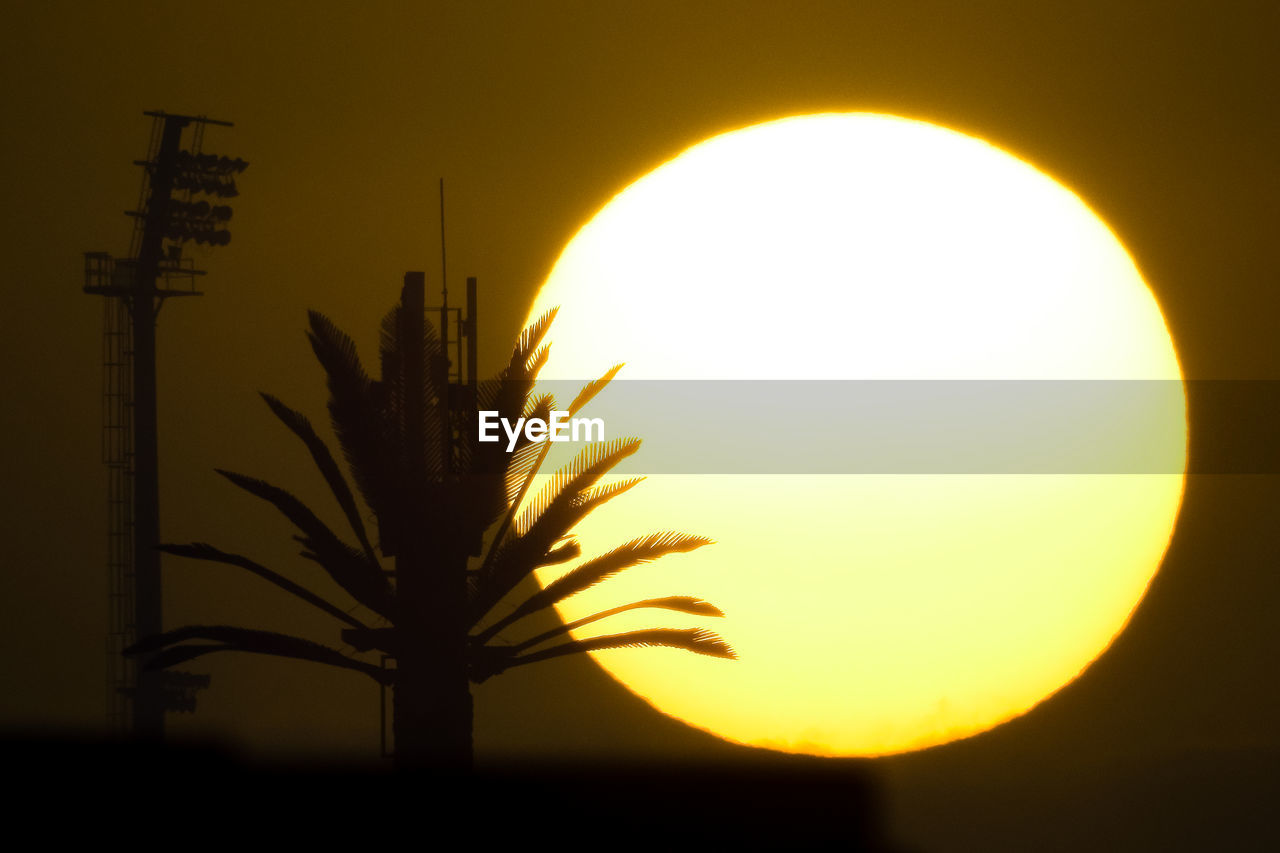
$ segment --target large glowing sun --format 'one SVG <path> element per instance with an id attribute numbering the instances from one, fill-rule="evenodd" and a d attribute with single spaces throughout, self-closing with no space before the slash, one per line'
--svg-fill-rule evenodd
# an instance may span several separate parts
<path id="1" fill-rule="evenodd" d="M 1079 675 L 1118 635 L 1156 572 L 1171 536 L 1182 494 L 1186 430 L 1180 372 L 1169 333 L 1152 294 L 1116 236 L 1075 194 L 1028 164 L 986 142 L 926 123 L 857 113 L 800 116 L 726 133 L 696 145 L 630 185 L 601 209 L 567 244 L 529 314 L 560 306 L 544 378 L 585 380 L 620 361 L 627 365 L 606 394 L 625 394 L 627 380 L 1163 380 L 1177 401 L 1146 413 L 1142 432 L 1162 456 L 1140 470 L 799 473 L 654 468 L 648 480 L 587 518 L 577 531 L 586 557 L 653 530 L 676 530 L 713 537 L 714 545 L 630 569 L 560 605 L 566 621 L 629 601 L 679 594 L 703 597 L 726 612 L 719 621 L 637 610 L 591 626 L 583 635 L 656 626 L 713 628 L 737 649 L 736 662 L 663 649 L 605 651 L 594 656 L 605 670 L 660 711 L 735 742 L 784 750 L 839 755 L 877 755 L 919 748 L 978 733 L 1028 710 Z M 635 434 L 647 441 L 635 458 L 642 470 L 655 426 L 613 421 L 609 436 Z M 762 398 L 754 404 L 762 418 L 784 416 Z M 672 436 L 681 435 L 678 413 L 667 413 Z M 687 435 L 706 435 L 705 424 L 685 424 Z M 540 573 L 544 584 L 565 570 L 554 566 Z"/>

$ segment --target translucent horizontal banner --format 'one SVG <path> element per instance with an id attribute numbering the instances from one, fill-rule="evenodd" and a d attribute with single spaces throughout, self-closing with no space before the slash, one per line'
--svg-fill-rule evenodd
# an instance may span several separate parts
<path id="1" fill-rule="evenodd" d="M 1051 381 L 615 380 L 571 419 L 559 415 L 560 425 L 487 423 L 487 439 L 506 442 L 513 429 L 533 428 L 532 437 L 554 436 L 553 458 L 562 463 L 591 442 L 627 437 L 642 438 L 641 449 L 613 470 L 615 474 L 714 473 L 773 474 L 1114 474 L 1273 473 L 1280 470 L 1274 449 L 1280 438 L 1280 381 Z M 566 409 L 586 382 L 542 381 L 534 393 L 554 395 L 557 409 Z"/>

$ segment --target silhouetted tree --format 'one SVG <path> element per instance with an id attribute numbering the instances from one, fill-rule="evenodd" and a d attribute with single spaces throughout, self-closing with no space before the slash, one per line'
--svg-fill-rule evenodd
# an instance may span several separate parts
<path id="1" fill-rule="evenodd" d="M 519 416 L 548 418 L 556 403 L 549 395 L 532 397 L 534 381 L 549 352 L 542 342 L 556 312 L 548 312 L 520 335 L 506 367 L 466 400 L 466 386 L 450 385 L 441 344 L 419 310 L 395 306 L 381 324 L 381 378 L 372 379 L 362 365 L 352 340 L 324 316 L 311 311 L 308 338 L 327 376 L 329 416 L 356 491 L 306 417 L 265 393 L 266 404 L 305 445 L 350 526 L 354 544 L 339 536 L 293 494 L 259 479 L 219 470 L 232 483 L 275 506 L 297 529 L 303 557 L 319 564 L 354 601 L 376 615 L 371 624 L 253 560 L 201 543 L 161 546 L 166 553 L 241 567 L 344 622 L 343 639 L 355 652 L 382 652 L 395 659 L 395 668 L 384 668 L 320 643 L 274 632 L 226 626 L 187 626 L 139 641 L 129 652 L 145 655 L 148 669 L 166 668 L 216 651 L 244 651 L 306 660 L 361 672 L 392 689 L 397 766 L 468 767 L 472 752 L 472 684 L 508 669 L 577 652 L 633 646 L 668 646 L 728 659 L 735 654 L 716 634 L 702 629 L 653 629 L 572 640 L 568 632 L 617 613 L 638 608 L 658 608 L 705 616 L 722 616 L 717 608 L 696 598 L 678 596 L 630 603 L 513 643 L 499 642 L 497 634 L 515 622 L 642 562 L 708 545 L 709 539 L 667 531 L 640 537 L 584 561 L 497 619 L 493 611 L 534 569 L 581 557 L 571 529 L 590 511 L 635 486 L 639 477 L 598 484 L 616 464 L 639 448 L 638 438 L 591 444 L 526 503 L 525 498 L 550 446 L 521 436 L 511 453 L 503 442 L 479 442 L 476 412 L 490 409 L 514 423 Z M 616 375 L 619 365 L 582 389 L 567 409 L 574 415 Z M 357 492 L 377 520 L 377 545 L 371 540 L 356 499 Z M 394 572 L 386 572 L 380 557 L 394 557 Z"/>

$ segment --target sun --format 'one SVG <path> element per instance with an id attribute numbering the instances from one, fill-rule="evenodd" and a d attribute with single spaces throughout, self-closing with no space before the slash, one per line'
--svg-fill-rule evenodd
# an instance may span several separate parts
<path id="1" fill-rule="evenodd" d="M 1154 449 L 1155 463 L 1109 469 L 789 471 L 763 474 L 720 464 L 670 466 L 651 456 L 648 480 L 588 518 L 577 530 L 586 557 L 641 533 L 671 529 L 714 537 L 716 545 L 634 568 L 562 604 L 566 621 L 623 602 L 677 593 L 702 596 L 726 611 L 723 620 L 668 619 L 670 627 L 711 626 L 737 649 L 738 661 L 661 650 L 613 650 L 594 655 L 603 669 L 662 712 L 740 744 L 828 755 L 879 755 L 924 747 L 979 733 L 1028 710 L 1079 675 L 1120 633 L 1157 570 L 1170 539 L 1182 496 L 1186 441 L 1185 403 L 1173 344 L 1153 295 L 1117 237 L 1077 195 L 1022 160 L 978 139 L 926 123 L 874 113 L 803 115 L 726 133 L 696 145 L 633 183 L 608 202 L 569 242 L 534 301 L 530 318 L 559 305 L 544 379 L 590 379 L 620 360 L 627 365 L 608 394 L 625 395 L 627 380 L 957 380 L 1089 381 L 1152 380 L 1173 394 L 1138 418 L 1090 418 Z M 660 418 L 609 421 L 612 435 L 633 434 L 658 448 L 697 441 L 710 456 L 706 428 L 673 411 Z M 608 631 L 654 626 L 652 612 L 615 617 Z M 1027 429 L 979 419 L 980 428 L 1035 443 Z M 1087 428 L 1059 412 L 1049 431 L 1058 437 Z M 761 418 L 779 415 L 764 398 L 756 406 Z M 539 575 L 544 584 L 564 570 L 555 566 Z"/>

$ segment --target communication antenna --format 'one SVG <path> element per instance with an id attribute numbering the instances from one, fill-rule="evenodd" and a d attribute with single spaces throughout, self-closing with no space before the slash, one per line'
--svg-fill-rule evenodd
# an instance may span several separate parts
<path id="1" fill-rule="evenodd" d="M 443 177 L 439 177 L 440 230 L 441 264 L 442 273 L 441 284 L 441 305 L 439 309 L 438 331 L 441 343 L 441 351 L 445 360 L 443 367 L 443 383 L 450 383 L 453 361 L 450 357 L 450 313 L 448 305 L 447 274 L 445 228 L 444 184 Z M 452 452 L 447 450 L 444 471 L 452 470 Z M 447 412 L 448 401 L 443 402 Z M 461 343 L 461 333 L 457 339 Z M 446 415 L 445 422 L 449 420 Z M 462 321 L 459 317 L 460 326 Z"/>
<path id="2" fill-rule="evenodd" d="M 444 182 L 442 176 L 439 180 L 440 231 L 441 258 L 442 276 L 442 304 L 447 307 L 447 269 L 446 254 L 445 221 Z"/>

